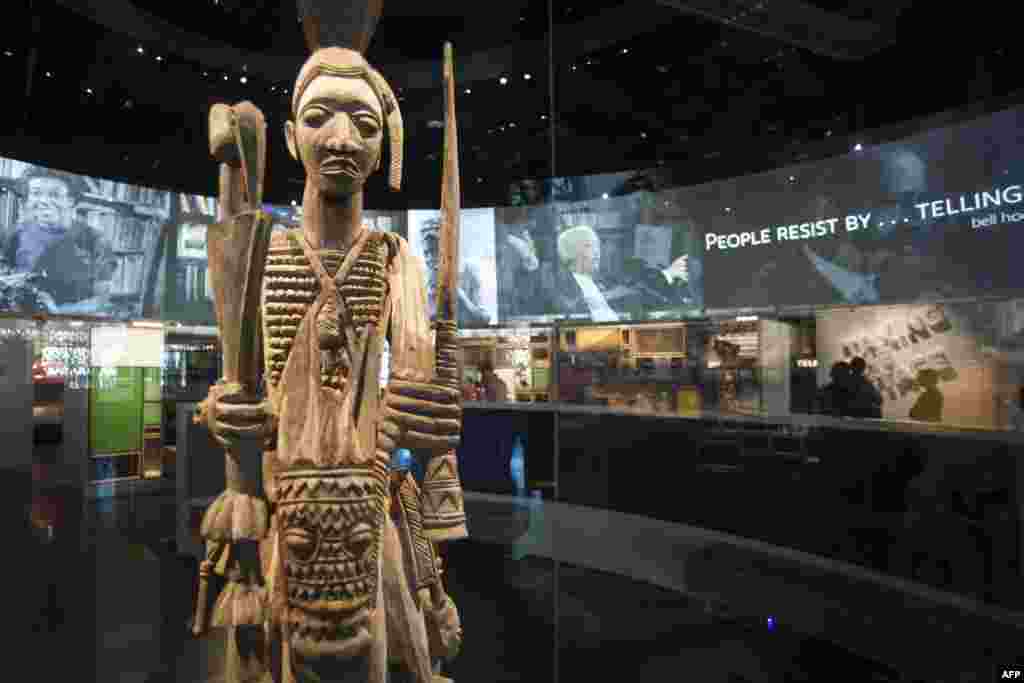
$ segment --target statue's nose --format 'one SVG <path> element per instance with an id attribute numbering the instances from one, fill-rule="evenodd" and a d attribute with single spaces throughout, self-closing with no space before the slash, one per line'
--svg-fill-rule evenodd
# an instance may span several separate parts
<path id="1" fill-rule="evenodd" d="M 359 145 L 356 139 L 357 132 L 355 127 L 347 114 L 340 113 L 333 118 L 327 141 L 326 146 L 333 151 L 344 152 L 353 152 L 359 150 Z"/>

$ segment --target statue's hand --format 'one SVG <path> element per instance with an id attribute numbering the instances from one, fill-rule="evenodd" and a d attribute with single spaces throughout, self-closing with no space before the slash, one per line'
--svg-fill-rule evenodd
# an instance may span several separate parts
<path id="1" fill-rule="evenodd" d="M 463 638 L 463 633 L 460 616 L 453 600 L 446 593 L 441 604 L 431 604 L 426 610 L 426 618 L 430 643 L 430 648 L 432 655 L 441 657 L 448 661 L 457 657 L 461 649 Z"/>
<path id="2" fill-rule="evenodd" d="M 266 400 L 258 400 L 243 392 L 240 386 L 231 384 L 219 384 L 211 387 L 208 397 L 200 407 L 200 414 L 205 421 L 214 439 L 224 447 L 229 449 L 234 448 L 244 442 L 258 441 L 265 449 L 271 447 L 275 431 L 275 421 Z"/>
<path id="3" fill-rule="evenodd" d="M 385 396 L 385 404 L 378 430 L 378 448 L 387 453 L 393 452 L 396 448 L 425 449 L 442 452 L 456 448 L 460 440 L 462 410 L 459 390 L 436 383 L 411 382 L 393 378 L 389 382 Z"/>
<path id="4" fill-rule="evenodd" d="M 222 103 L 212 105 L 209 115 L 209 141 L 211 154 L 217 161 L 235 166 L 240 164 L 240 152 L 237 145 L 235 134 L 235 129 L 237 125 L 235 113 L 231 107 Z"/>

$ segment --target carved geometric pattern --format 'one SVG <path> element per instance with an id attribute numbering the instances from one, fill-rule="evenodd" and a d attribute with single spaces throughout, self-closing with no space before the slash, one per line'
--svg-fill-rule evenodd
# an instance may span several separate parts
<path id="1" fill-rule="evenodd" d="M 419 488 L 414 478 L 407 474 L 403 478 L 398 490 L 400 503 L 402 507 L 411 542 L 416 572 L 415 590 L 432 585 L 438 579 L 432 542 L 428 539 L 424 532 L 421 511 L 421 497 Z"/>
<path id="2" fill-rule="evenodd" d="M 466 520 L 462 490 L 458 474 L 456 455 L 453 450 L 445 454 L 431 458 L 427 465 L 421 495 L 422 505 L 423 525 L 429 536 L 464 537 Z"/>
<path id="3" fill-rule="evenodd" d="M 289 604 L 302 610 L 332 610 L 345 613 L 364 605 L 374 606 L 376 596 L 385 503 L 388 492 L 385 479 L 372 467 L 323 470 L 295 470 L 280 472 L 277 484 L 277 512 L 281 524 L 284 577 Z"/>
<path id="4" fill-rule="evenodd" d="M 289 231 L 288 235 L 275 234 L 268 254 L 263 286 L 263 328 L 265 343 L 265 373 L 268 381 L 273 387 L 278 385 L 301 322 L 320 292 L 320 285 L 299 241 L 302 237 L 300 231 Z M 351 317 L 351 324 L 357 328 L 380 321 L 387 294 L 387 267 L 388 245 L 383 235 L 374 234 L 369 238 L 344 280 L 336 285 Z M 322 373 L 323 385 L 340 390 L 346 388 L 349 365 L 343 357 Z M 345 257 L 345 252 L 330 250 L 319 253 L 324 267 L 333 276 L 338 270 Z"/>
<path id="5" fill-rule="evenodd" d="M 379 324 L 381 319 L 387 292 L 386 262 L 387 250 L 383 239 L 376 234 L 370 236 L 344 280 L 338 285 L 338 289 L 352 318 L 353 324 L 358 328 L 372 323 Z"/>

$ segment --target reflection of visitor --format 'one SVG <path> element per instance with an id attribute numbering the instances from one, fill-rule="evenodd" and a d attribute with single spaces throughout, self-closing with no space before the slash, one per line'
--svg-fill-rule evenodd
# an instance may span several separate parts
<path id="1" fill-rule="evenodd" d="M 593 276 L 598 272 L 600 261 L 600 241 L 595 231 L 588 226 L 582 225 L 565 230 L 558 238 L 558 251 L 565 273 L 560 272 L 557 296 L 561 312 L 568 314 L 587 314 L 594 322 L 612 322 L 620 320 L 618 314 L 610 307 L 604 294 Z"/>
<path id="2" fill-rule="evenodd" d="M 520 434 L 516 434 L 514 438 L 510 463 L 510 475 L 514 485 L 517 496 L 523 497 L 526 493 L 525 462 L 525 447 L 523 442 L 523 438 Z"/>
<path id="3" fill-rule="evenodd" d="M 1007 428 L 1018 431 L 1024 431 L 1024 387 L 1020 387 L 1015 398 L 1006 399 L 1006 404 L 1008 411 L 1008 421 Z"/>
<path id="4" fill-rule="evenodd" d="M 116 268 L 116 259 L 109 244 L 100 233 L 87 224 L 75 220 L 75 205 L 87 186 L 81 178 L 40 167 L 32 167 L 22 177 L 25 189 L 24 217 L 4 241 L 2 253 L 9 267 L 18 272 L 33 272 L 45 275 L 39 287 L 49 293 L 58 306 L 76 303 L 94 297 L 109 297 L 112 276 Z"/>
<path id="5" fill-rule="evenodd" d="M 485 361 L 481 366 L 482 382 L 484 393 L 484 400 L 494 402 L 502 402 L 507 401 L 508 390 L 504 382 L 496 374 L 492 365 L 489 361 Z"/>
<path id="6" fill-rule="evenodd" d="M 474 401 L 479 400 L 479 395 L 478 384 L 468 380 L 464 382 L 462 392 L 462 397 L 464 401 Z"/>
<path id="7" fill-rule="evenodd" d="M 919 371 L 917 381 L 925 389 L 915 402 L 910 412 L 909 417 L 914 420 L 932 422 L 941 422 L 944 398 L 938 388 L 939 374 L 933 369 L 927 368 Z"/>
<path id="8" fill-rule="evenodd" d="M 847 412 L 847 407 L 849 400 L 850 369 L 847 363 L 841 361 L 834 364 L 830 370 L 830 382 L 820 389 L 817 399 L 817 410 L 819 414 L 828 415 L 834 417 L 843 417 Z"/>

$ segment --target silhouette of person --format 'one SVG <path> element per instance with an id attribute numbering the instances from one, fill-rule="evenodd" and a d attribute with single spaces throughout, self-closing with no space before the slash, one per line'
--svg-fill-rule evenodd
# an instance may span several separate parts
<path id="1" fill-rule="evenodd" d="M 817 400 L 819 414 L 841 417 L 847 414 L 849 401 L 851 372 L 849 365 L 845 362 L 841 361 L 834 364 L 830 370 L 831 381 L 820 390 Z"/>
<path id="2" fill-rule="evenodd" d="M 933 369 L 923 369 L 918 372 L 917 381 L 925 389 L 916 401 L 909 414 L 910 418 L 917 421 L 940 422 L 942 418 L 944 396 L 938 389 L 939 374 Z"/>
<path id="3" fill-rule="evenodd" d="M 883 400 L 881 394 L 875 385 L 867 379 L 866 374 L 867 363 L 862 357 L 855 357 L 850 363 L 850 388 L 851 396 L 847 414 L 852 417 L 881 419 L 882 415 L 882 404 Z"/>

